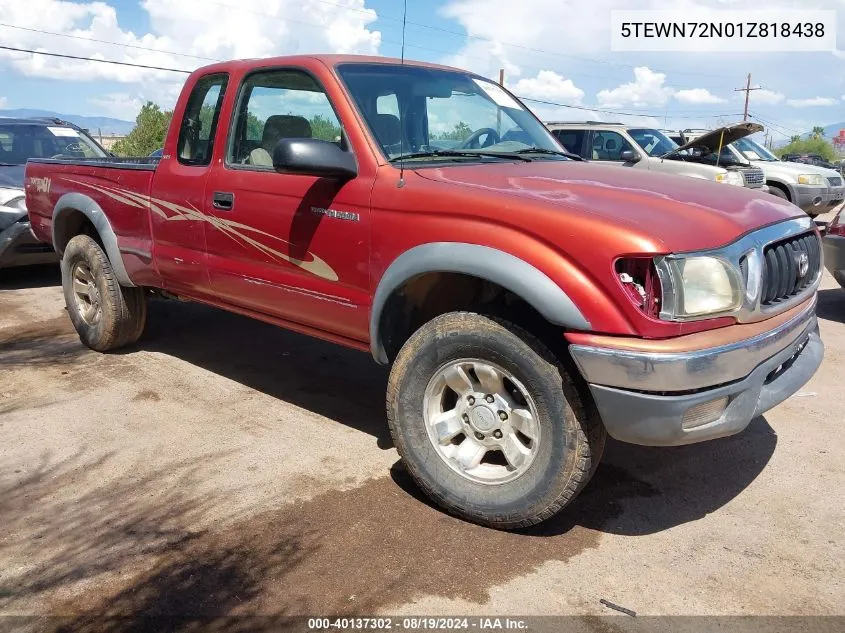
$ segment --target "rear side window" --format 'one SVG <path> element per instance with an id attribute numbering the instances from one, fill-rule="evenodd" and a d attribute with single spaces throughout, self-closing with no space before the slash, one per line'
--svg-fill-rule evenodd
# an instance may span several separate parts
<path id="1" fill-rule="evenodd" d="M 177 159 L 181 164 L 205 166 L 210 164 L 214 140 L 228 77 L 226 74 L 216 74 L 200 78 L 190 95 L 181 125 L 177 148 Z"/>
<path id="2" fill-rule="evenodd" d="M 583 144 L 586 131 L 582 130 L 561 129 L 553 131 L 553 133 L 566 150 L 577 155 L 582 155 Z"/>

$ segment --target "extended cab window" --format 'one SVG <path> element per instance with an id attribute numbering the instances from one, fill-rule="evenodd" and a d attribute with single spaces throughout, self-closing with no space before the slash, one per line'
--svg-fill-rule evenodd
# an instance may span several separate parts
<path id="1" fill-rule="evenodd" d="M 177 157 L 180 163 L 190 165 L 210 165 L 214 139 L 228 76 L 224 74 L 216 74 L 201 78 L 190 94 L 181 126 L 177 149 Z"/>
<path id="2" fill-rule="evenodd" d="M 316 80 L 309 74 L 298 70 L 274 70 L 252 74 L 243 83 L 238 101 L 237 119 L 227 154 L 227 163 L 254 166 L 260 168 L 272 168 L 272 157 L 275 146 L 280 140 L 288 138 L 312 138 L 336 143 L 343 148 L 344 142 L 340 123 L 325 92 Z"/>

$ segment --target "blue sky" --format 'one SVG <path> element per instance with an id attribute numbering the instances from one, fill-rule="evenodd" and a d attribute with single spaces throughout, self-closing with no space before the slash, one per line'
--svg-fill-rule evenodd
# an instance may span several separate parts
<path id="1" fill-rule="evenodd" d="M 701 127 L 736 121 L 742 110 L 742 94 L 734 91 L 751 71 L 754 83 L 765 88 L 752 94 L 750 111 L 769 127 L 776 140 L 845 118 L 845 0 L 768 0 L 766 6 L 838 9 L 840 53 L 622 53 L 610 51 L 610 9 L 706 7 L 740 9 L 760 8 L 759 0 L 447 0 L 408 0 L 406 57 L 458 65 L 494 78 L 504 66 L 509 89 L 524 97 L 585 108 L 579 109 L 529 103 L 543 119 L 605 119 L 672 127 Z M 0 38 L 4 45 L 192 70 L 208 60 L 305 52 L 356 52 L 399 56 L 402 37 L 402 1 L 396 0 L 109 0 L 104 2 L 45 0 L 0 0 Z M 181 85 L 182 75 L 0 51 L 0 108 L 42 108 L 70 114 L 103 115 L 131 119 L 146 99 L 171 107 Z"/>

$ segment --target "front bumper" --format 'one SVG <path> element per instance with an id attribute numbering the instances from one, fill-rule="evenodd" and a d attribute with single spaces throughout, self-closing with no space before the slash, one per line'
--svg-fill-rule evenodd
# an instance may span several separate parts
<path id="1" fill-rule="evenodd" d="M 14 223 L 0 232 L 0 268 L 9 267 L 41 264 L 58 262 L 59 258 L 50 244 L 46 244 L 36 239 L 32 232 L 28 221 Z"/>
<path id="2" fill-rule="evenodd" d="M 793 203 L 809 214 L 816 215 L 825 212 L 828 208 L 831 197 L 830 190 L 828 186 L 805 185 L 792 185 Z"/>
<path id="3" fill-rule="evenodd" d="M 821 364 L 824 347 L 819 335 L 814 299 L 772 330 L 747 339 L 687 352 L 659 352 L 580 345 L 570 345 L 572 356 L 589 385 L 600 414 L 609 434 L 619 440 L 637 444 L 663 446 L 687 444 L 734 434 L 741 431 L 755 418 L 788 398 L 809 380 Z"/>
<path id="4" fill-rule="evenodd" d="M 823 238 L 824 258 L 825 266 L 841 286 L 845 287 L 845 238 L 837 235 L 827 235 Z"/>

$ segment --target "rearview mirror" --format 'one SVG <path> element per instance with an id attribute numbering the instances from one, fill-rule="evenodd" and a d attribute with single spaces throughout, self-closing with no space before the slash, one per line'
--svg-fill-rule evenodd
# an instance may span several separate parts
<path id="1" fill-rule="evenodd" d="M 328 141 L 309 138 L 286 138 L 281 140 L 274 146 L 273 159 L 273 168 L 280 173 L 307 175 L 330 178 L 349 179 L 357 177 L 357 166 L 353 154 L 343 150 L 336 144 Z"/>
<path id="2" fill-rule="evenodd" d="M 633 163 L 638 162 L 641 158 L 638 153 L 632 150 L 625 150 L 620 153 L 620 159 L 624 162 L 629 162 Z"/>

